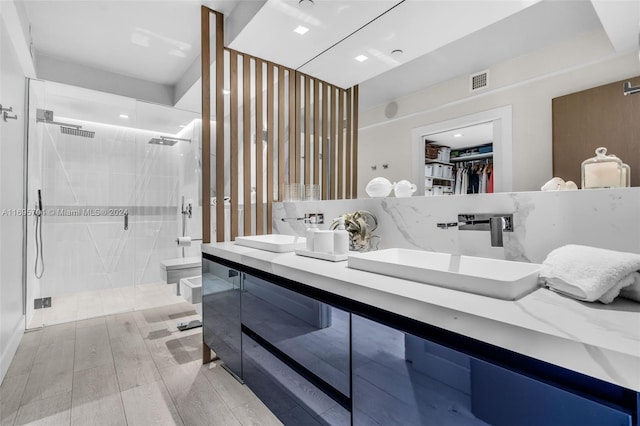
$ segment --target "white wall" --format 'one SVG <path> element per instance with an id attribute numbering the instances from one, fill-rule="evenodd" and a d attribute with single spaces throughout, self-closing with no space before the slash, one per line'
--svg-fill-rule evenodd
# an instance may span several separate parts
<path id="1" fill-rule="evenodd" d="M 21 209 L 23 205 L 23 172 L 25 75 L 18 54 L 8 33 L 4 12 L 0 21 L 1 67 L 0 80 L 0 101 L 3 107 L 13 107 L 13 114 L 18 114 L 18 120 L 0 121 L 0 209 L 4 212 L 0 219 L 0 379 L 2 380 L 15 353 L 24 329 L 22 286 L 22 217 L 12 213 L 10 209 Z"/>
<path id="2" fill-rule="evenodd" d="M 396 118 L 387 119 L 384 114 L 385 104 L 360 113 L 358 175 L 358 195 L 365 196 L 364 188 L 369 180 L 376 176 L 384 176 L 393 181 L 410 178 L 411 164 L 411 133 L 414 128 L 508 105 L 513 106 L 513 191 L 536 190 L 552 176 L 552 98 L 623 79 L 640 74 L 637 50 L 621 56 L 615 54 L 604 32 L 599 30 L 580 37 L 494 66 L 490 68 L 490 87 L 485 91 L 470 95 L 467 74 L 396 100 L 399 106 Z M 388 162 L 389 168 L 385 170 L 379 166 Z M 372 170 L 371 165 L 378 165 L 377 170 Z"/>

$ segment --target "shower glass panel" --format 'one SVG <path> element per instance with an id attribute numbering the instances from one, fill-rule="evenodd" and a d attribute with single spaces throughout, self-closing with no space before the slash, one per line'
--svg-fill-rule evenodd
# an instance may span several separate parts
<path id="1" fill-rule="evenodd" d="M 36 255 L 36 216 L 29 220 L 28 235 L 27 329 L 184 301 L 175 294 L 175 287 L 163 283 L 160 261 L 183 256 L 175 241 L 181 235 L 179 202 L 183 194 L 192 199 L 195 211 L 189 224 L 199 223 L 197 189 L 198 181 L 199 144 L 196 136 L 200 125 L 194 113 L 181 112 L 173 108 L 144 103 L 133 99 L 51 82 L 30 80 L 30 89 L 28 206 L 35 209 L 39 189 L 42 197 L 43 214 L 39 218 L 42 230 L 41 257 L 44 261 L 44 271 L 39 279 L 34 270 Z M 164 141 L 171 137 L 185 140 L 150 145 L 152 139 Z M 196 238 L 200 229 L 188 230 Z M 45 307 L 37 309 L 41 299 Z"/>

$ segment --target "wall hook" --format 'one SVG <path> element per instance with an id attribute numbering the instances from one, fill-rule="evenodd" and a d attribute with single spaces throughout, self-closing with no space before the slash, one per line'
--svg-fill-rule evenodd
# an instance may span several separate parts
<path id="1" fill-rule="evenodd" d="M 372 170 L 377 170 L 377 165 L 374 165 L 372 166 L 371 167 Z"/>
<path id="2" fill-rule="evenodd" d="M 383 169 L 388 169 L 389 165 L 388 163 L 383 163 L 385 164 L 382 164 Z"/>
<path id="3" fill-rule="evenodd" d="M 17 120 L 18 117 L 17 114 L 12 115 L 14 116 L 9 115 L 5 110 L 3 113 L 3 118 L 6 123 L 9 119 L 16 120 Z"/>

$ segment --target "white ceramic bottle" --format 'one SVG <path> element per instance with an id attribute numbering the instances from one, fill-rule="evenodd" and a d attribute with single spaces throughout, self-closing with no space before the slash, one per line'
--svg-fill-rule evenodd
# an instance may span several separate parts
<path id="1" fill-rule="evenodd" d="M 314 251 L 314 235 L 315 233 L 318 229 L 316 222 L 316 217 L 314 216 L 309 219 L 310 221 L 310 225 L 307 229 L 305 233 L 306 243 L 306 250 L 311 252 Z"/>
<path id="2" fill-rule="evenodd" d="M 333 249 L 334 255 L 343 255 L 348 253 L 349 247 L 349 233 L 345 229 L 344 220 L 343 216 L 338 219 L 339 223 L 337 228 L 334 232 L 333 239 L 334 237 L 333 245 Z"/>

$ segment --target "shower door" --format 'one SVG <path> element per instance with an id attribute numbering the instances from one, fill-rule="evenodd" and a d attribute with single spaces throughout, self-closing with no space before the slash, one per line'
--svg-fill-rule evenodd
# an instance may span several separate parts
<path id="1" fill-rule="evenodd" d="M 29 96 L 28 206 L 36 210 L 37 195 L 40 190 L 43 213 L 28 221 L 27 292 L 27 328 L 63 323 L 114 313 L 133 310 L 134 304 L 136 231 L 132 224 L 132 211 L 138 198 L 136 136 L 116 120 L 135 120 L 135 101 L 60 84 L 31 80 Z M 41 228 L 41 237 L 37 231 L 37 219 Z"/>
<path id="2" fill-rule="evenodd" d="M 36 217 L 28 221 L 27 296 L 27 328 L 72 321 L 121 312 L 160 306 L 185 301 L 176 294 L 175 285 L 164 284 L 161 261 L 182 257 L 183 249 L 175 242 L 182 234 L 201 239 L 201 224 L 199 114 L 110 94 L 56 83 L 30 80 L 28 203 L 33 208 L 40 189 L 44 214 L 38 218 L 42 231 L 42 245 L 36 234 Z M 198 243 L 184 249 L 184 256 L 200 256 Z M 44 261 L 44 273 L 38 279 L 34 270 L 36 258 Z M 182 198 L 185 205 L 191 204 L 191 216 L 182 220 Z M 40 301 L 47 305 L 51 296 L 51 307 L 33 309 Z M 36 256 L 36 241 L 42 248 L 42 255 Z"/>

